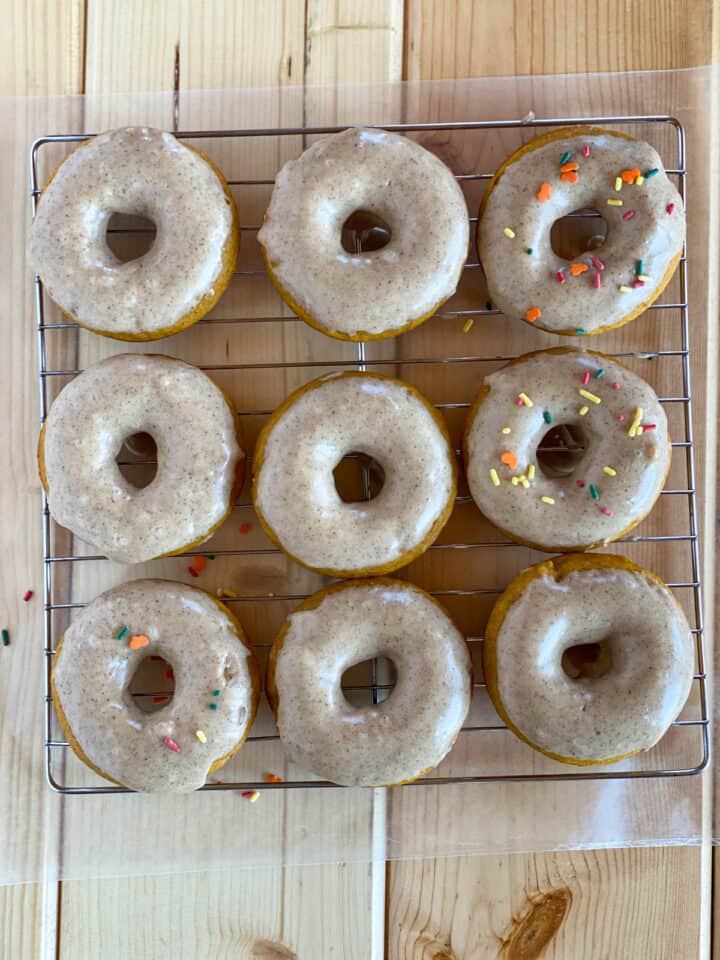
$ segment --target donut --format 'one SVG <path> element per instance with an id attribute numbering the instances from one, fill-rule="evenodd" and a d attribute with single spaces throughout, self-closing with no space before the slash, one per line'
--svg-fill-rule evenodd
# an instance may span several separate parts
<path id="1" fill-rule="evenodd" d="M 492 303 L 510 319 L 523 319 L 541 329 L 561 335 L 593 335 L 619 327 L 645 311 L 666 287 L 682 254 L 685 237 L 685 214 L 681 197 L 666 174 L 658 153 L 648 144 L 618 132 L 583 126 L 551 131 L 522 146 L 504 162 L 489 183 L 481 204 L 476 240 Z M 593 210 L 605 220 L 607 232 L 602 245 L 569 260 L 555 254 L 550 242 L 553 222 L 579 210 Z"/>
<path id="2" fill-rule="evenodd" d="M 81 145 L 57 167 L 45 185 L 31 229 L 29 259 L 51 298 L 70 319 L 100 335 L 127 341 L 153 340 L 174 334 L 196 322 L 212 308 L 227 287 L 235 268 L 239 246 L 239 225 L 234 199 L 222 174 L 200 150 L 181 143 L 169 133 L 146 127 L 127 127 L 97 135 Z M 118 259 L 107 244 L 106 231 L 113 212 L 143 216 L 155 222 L 157 234 L 147 254 L 125 263 Z"/>
<path id="3" fill-rule="evenodd" d="M 452 511 L 456 493 L 456 462 L 444 422 L 428 401 L 410 384 L 379 375 L 351 371 L 331 374 L 309 383 L 292 393 L 273 414 L 258 437 L 253 464 L 253 502 L 259 519 L 268 537 L 299 564 L 330 576 L 351 577 L 390 573 L 420 555 L 437 537 Z M 378 495 L 370 501 L 344 502 L 336 489 L 333 472 L 343 458 L 354 451 L 374 459 L 384 473 L 384 483 Z"/>
<path id="4" fill-rule="evenodd" d="M 493 607 L 483 646 L 483 664 L 488 693 L 500 717 L 517 736 L 543 754 L 561 762 L 582 765 L 612 763 L 652 747 L 660 740 L 687 700 L 693 679 L 695 658 L 688 622 L 671 592 L 658 577 L 622 556 L 573 554 L 550 559 L 526 569 L 512 581 Z"/>
<path id="5" fill-rule="evenodd" d="M 560 347 L 523 355 L 486 377 L 469 415 L 463 441 L 465 467 L 470 492 L 477 506 L 496 527 L 513 539 L 540 550 L 557 552 L 589 549 L 607 544 L 626 534 L 650 512 L 663 487 L 670 466 L 671 448 L 665 412 L 651 386 L 623 365 L 600 353 Z M 572 439 L 579 445 L 582 460 L 575 464 L 561 447 Z M 554 454 L 543 451 L 548 437 L 559 451 Z"/>
<path id="6" fill-rule="evenodd" d="M 387 786 L 413 781 L 438 764 L 451 749 L 467 715 L 471 697 L 471 662 L 465 641 L 442 607 L 429 595 L 411 583 L 381 578 L 337 583 L 306 599 L 285 621 L 273 645 L 268 663 L 267 690 L 285 752 L 290 761 L 323 778 L 342 785 Z M 378 657 L 387 657 L 396 669 L 396 684 L 389 697 L 375 706 L 355 707 L 346 699 L 341 688 L 342 675 L 350 666 Z"/>
<path id="7" fill-rule="evenodd" d="M 296 160 L 286 163 L 277 176 L 270 204 L 258 236 L 268 274 L 281 297 L 302 320 L 325 334 L 342 340 L 363 341 L 393 337 L 424 322 L 455 292 L 468 251 L 468 214 L 463 194 L 449 168 L 433 154 L 406 137 L 376 129 L 351 128 L 315 142 Z M 386 226 L 391 238 L 381 249 L 360 252 L 343 248 L 343 226 L 355 212 L 371 216 Z"/>
<path id="8" fill-rule="evenodd" d="M 185 584 L 156 579 L 128 581 L 102 594 L 82 609 L 59 642 L 53 661 L 51 687 L 57 716 L 70 745 L 81 760 L 102 777 L 133 790 L 147 792 L 183 792 L 197 789 L 241 747 L 251 728 L 258 705 L 260 678 L 254 655 L 238 621 L 224 605 L 204 591 Z M 129 690 L 133 676 L 147 656 L 159 656 L 171 665 L 176 686 L 170 702 L 151 713 L 143 710 Z"/>
<path id="9" fill-rule="evenodd" d="M 244 455 L 238 443 L 235 414 L 228 399 L 206 374 L 184 361 L 157 355 L 120 354 L 87 368 L 65 386 L 54 402 L 40 434 L 38 458 L 40 476 L 54 520 L 112 559 L 125 564 L 183 552 L 206 541 L 226 518 L 243 483 Z M 157 473 L 151 482 L 140 490 L 122 476 L 116 460 L 125 439 L 139 433 L 150 434 L 157 447 Z"/>

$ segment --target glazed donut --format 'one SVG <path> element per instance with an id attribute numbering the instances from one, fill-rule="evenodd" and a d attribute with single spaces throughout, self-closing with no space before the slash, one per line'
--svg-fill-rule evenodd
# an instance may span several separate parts
<path id="1" fill-rule="evenodd" d="M 435 540 L 452 511 L 456 492 L 456 462 L 444 423 L 430 403 L 411 385 L 381 375 L 347 372 L 319 378 L 291 394 L 272 416 L 259 435 L 253 462 L 253 502 L 265 533 L 295 561 L 311 569 L 336 577 L 353 577 L 388 573 L 409 563 Z M 377 497 L 368 502 L 343 502 L 335 486 L 333 470 L 351 452 L 363 453 L 378 462 L 384 472 L 384 484 Z"/>
<path id="2" fill-rule="evenodd" d="M 224 605 L 204 591 L 181 583 L 148 579 L 124 583 L 102 594 L 80 611 L 58 645 L 53 662 L 51 684 L 55 708 L 64 733 L 78 757 L 102 777 L 134 790 L 147 792 L 196 790 L 241 747 L 251 728 L 258 704 L 260 681 L 255 658 L 238 621 Z M 169 703 L 152 713 L 142 711 L 128 689 L 134 674 L 146 656 L 159 656 L 171 665 L 175 679 L 174 695 Z"/>
<path id="3" fill-rule="evenodd" d="M 280 736 L 288 759 L 314 774 L 342 785 L 387 786 L 412 781 L 441 762 L 452 747 L 468 712 L 471 695 L 471 665 L 466 643 L 444 610 L 432 597 L 410 583 L 388 579 L 336 583 L 309 598 L 285 621 L 272 647 L 268 665 L 268 696 L 275 712 Z M 374 706 L 356 707 L 349 703 L 341 689 L 342 674 L 351 666 L 376 657 L 387 657 L 395 666 L 397 681 L 388 699 Z"/>
<path id="4" fill-rule="evenodd" d="M 169 133 L 146 127 L 127 127 L 98 135 L 85 142 L 62 162 L 45 185 L 31 230 L 29 257 L 49 295 L 69 318 L 98 334 L 122 340 L 153 340 L 171 335 L 195 323 L 213 307 L 228 285 L 236 264 L 239 245 L 239 230 L 236 207 L 228 185 L 213 163 L 196 148 L 182 144 Z M 112 213 L 140 215 L 154 221 L 157 233 L 152 247 L 145 255 L 124 263 L 110 250 L 105 236 Z"/>
<path id="5" fill-rule="evenodd" d="M 484 674 L 488 692 L 499 715 L 515 734 L 535 749 L 561 762 L 583 765 L 616 762 L 655 745 L 679 714 L 688 697 L 694 675 L 694 650 L 688 623 L 672 593 L 657 576 L 621 556 L 575 554 L 551 559 L 530 567 L 514 579 L 496 603 L 490 618 L 483 647 Z"/>
<path id="6" fill-rule="evenodd" d="M 492 523 L 513 539 L 542 551 L 564 551 L 588 549 L 606 544 L 626 534 L 650 512 L 663 487 L 670 466 L 671 450 L 665 413 L 651 386 L 625 367 L 603 354 L 560 347 L 523 355 L 486 377 L 469 415 L 464 436 L 464 456 L 468 484 L 475 503 Z M 547 435 L 562 443 L 567 430 L 586 449 L 580 462 L 574 466 L 558 456 L 544 458 L 542 443 Z"/>
<path id="7" fill-rule="evenodd" d="M 299 317 L 327 335 L 344 340 L 371 340 L 395 336 L 427 320 L 455 292 L 468 249 L 468 218 L 464 197 L 450 170 L 438 158 L 408 138 L 376 129 L 352 128 L 315 142 L 299 159 L 287 163 L 279 172 L 263 225 L 258 235 L 268 273 L 278 292 Z M 344 223 L 359 210 L 380 218 L 388 227 L 392 237 L 383 248 L 368 252 L 348 252 L 341 243 Z"/>
<path id="8" fill-rule="evenodd" d="M 681 256 L 685 237 L 685 215 L 681 197 L 665 173 L 661 159 L 652 146 L 621 133 L 593 127 L 575 127 L 552 131 L 526 144 L 506 159 L 490 182 L 481 205 L 476 241 L 492 301 L 508 318 L 524 319 L 543 330 L 565 335 L 592 335 L 619 327 L 644 311 L 663 292 Z M 549 235 L 554 222 L 572 212 L 591 209 L 603 216 L 608 230 L 601 247 L 568 261 L 553 252 Z"/>
<path id="9" fill-rule="evenodd" d="M 38 451 L 39 472 L 54 519 L 116 562 L 137 563 L 161 556 L 182 552 L 207 540 L 224 521 L 242 485 L 245 456 L 238 443 L 234 410 L 220 389 L 200 370 L 177 359 L 155 355 L 120 354 L 89 367 L 64 387 L 52 406 L 40 436 Z M 115 462 L 126 438 L 138 433 L 148 433 L 157 445 L 157 473 L 151 482 L 141 490 L 127 481 Z"/>

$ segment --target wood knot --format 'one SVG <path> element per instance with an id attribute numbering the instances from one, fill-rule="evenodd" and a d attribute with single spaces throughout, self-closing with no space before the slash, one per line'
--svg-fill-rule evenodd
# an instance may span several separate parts
<path id="1" fill-rule="evenodd" d="M 297 960 L 297 954 L 280 943 L 267 940 L 256 940 L 253 944 L 251 954 L 252 960 Z"/>
<path id="2" fill-rule="evenodd" d="M 562 888 L 532 897 L 530 910 L 522 917 L 515 921 L 509 934 L 504 940 L 499 956 L 503 960 L 537 960 L 557 933 L 572 903 L 572 895 L 570 889 Z"/>

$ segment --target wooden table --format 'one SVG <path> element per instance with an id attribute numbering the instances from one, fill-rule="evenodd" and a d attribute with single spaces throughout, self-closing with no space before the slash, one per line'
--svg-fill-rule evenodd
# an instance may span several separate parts
<path id="1" fill-rule="evenodd" d="M 678 846 L 391 862 L 385 868 L 359 863 L 151 877 L 35 883 L 0 888 L 0 957 L 14 958 L 202 958 L 414 958 L 426 960 L 556 957 L 565 960 L 683 960 L 709 956 L 712 893 L 709 848 Z M 0 17 L 6 40 L 0 65 L 0 95 L 40 95 L 327 84 L 385 80 L 675 68 L 708 64 L 717 54 L 718 16 L 711 0 L 686 5 L 670 0 L 579 2 L 574 4 L 456 0 L 221 0 L 65 0 L 30 0 L 25 4 L 0 0 Z M 1 429 L 11 457 L 1 485 L 4 610 L 18 637 L 36 632 L 39 615 L 17 602 L 27 584 L 37 581 L 39 488 L 33 462 L 36 417 L 33 342 L 26 281 L 15 268 L 0 279 L 11 391 Z M 14 751 L 4 737 L 2 778 L 12 778 L 14 802 L 28 812 L 19 829 L 30 831 L 43 810 L 40 749 L 29 758 Z M 12 698 L 12 684 L 21 682 L 22 648 L 18 639 L 13 664 L 0 679 L 0 711 L 4 734 L 17 723 L 40 724 L 34 697 Z M 22 243 L 21 233 L 5 230 L 2 240 Z M 16 203 L 10 213 L 18 224 L 25 213 Z"/>

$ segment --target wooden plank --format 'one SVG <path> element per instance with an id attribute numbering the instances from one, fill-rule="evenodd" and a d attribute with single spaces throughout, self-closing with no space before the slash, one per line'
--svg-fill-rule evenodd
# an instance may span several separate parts
<path id="1" fill-rule="evenodd" d="M 68 0 L 62 4 L 50 0 L 37 0 L 27 3 L 18 3 L 11 0 L 0 0 L 0 15 L 3 26 L 4 53 L 0 63 L 0 96 L 42 96 L 80 93 L 83 89 L 84 42 L 84 0 Z"/>
<path id="2" fill-rule="evenodd" d="M 688 8 L 674 0 L 613 0 L 599 5 L 588 0 L 570 5 L 554 0 L 526 0 L 513 4 L 479 0 L 408 0 L 405 41 L 405 79 L 411 80 L 609 71 L 674 69 L 707 64 L 717 55 L 717 37 L 713 48 L 712 18 L 713 0 L 699 0 L 692 5 L 692 15 L 688 17 Z"/>

